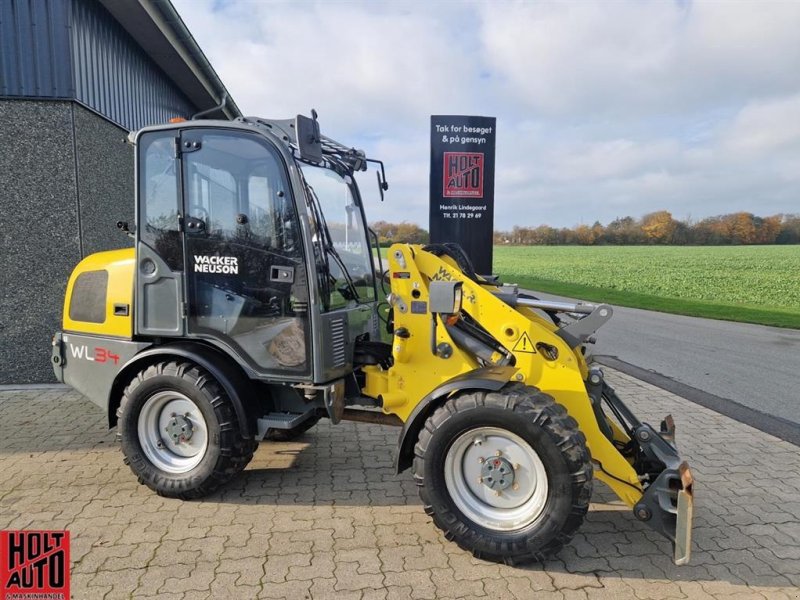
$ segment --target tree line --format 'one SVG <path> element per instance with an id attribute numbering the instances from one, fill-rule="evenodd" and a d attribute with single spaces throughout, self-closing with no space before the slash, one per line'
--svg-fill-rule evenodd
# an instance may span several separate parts
<path id="1" fill-rule="evenodd" d="M 638 219 L 628 216 L 615 219 L 606 226 L 597 221 L 592 225 L 581 224 L 571 228 L 555 228 L 548 225 L 540 225 L 535 227 L 515 226 L 511 231 L 494 231 L 494 241 L 495 245 L 646 245 L 650 244 L 673 245 L 741 245 L 764 244 L 800 244 L 800 214 L 782 214 L 765 217 L 759 217 L 747 212 L 740 212 L 706 218 L 701 220 L 676 220 L 669 211 L 655 211 Z M 379 221 L 372 224 L 372 229 L 378 234 L 380 246 L 388 246 L 396 242 L 424 244 L 429 242 L 429 232 L 416 224 L 407 222 L 395 223 Z"/>
<path id="2" fill-rule="evenodd" d="M 387 247 L 396 242 L 419 244 L 427 244 L 429 240 L 429 232 L 418 225 L 414 223 L 405 222 L 397 223 L 392 223 L 384 221 L 377 221 L 370 225 L 372 230 L 377 234 L 380 246 Z"/>
<path id="3" fill-rule="evenodd" d="M 606 225 L 596 222 L 592 226 L 583 224 L 570 228 L 555 228 L 545 225 L 534 227 L 515 226 L 511 231 L 494 231 L 494 244 L 542 245 L 644 245 L 651 244 L 674 245 L 740 245 L 763 244 L 800 244 L 800 214 L 783 214 L 766 217 L 759 217 L 747 212 L 740 212 L 706 218 L 698 221 L 686 220 L 676 220 L 669 211 L 657 211 L 636 219 L 630 216 L 618 218 Z"/>

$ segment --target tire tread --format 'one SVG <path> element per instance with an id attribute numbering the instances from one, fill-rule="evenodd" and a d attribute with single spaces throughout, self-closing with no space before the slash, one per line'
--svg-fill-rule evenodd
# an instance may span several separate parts
<path id="1" fill-rule="evenodd" d="M 573 537 L 581 525 L 588 510 L 592 489 L 592 465 L 584 434 L 578 428 L 578 424 L 553 397 L 535 388 L 519 383 L 510 383 L 497 392 L 473 391 L 461 393 L 449 399 L 429 416 L 414 447 L 413 476 L 426 513 L 432 517 L 435 525 L 443 531 L 446 539 L 454 541 L 463 549 L 471 552 L 476 558 L 509 564 L 519 564 L 543 561 L 560 551 Z M 461 413 L 483 407 L 511 411 L 529 420 L 543 429 L 560 450 L 569 471 L 572 488 L 572 506 L 561 529 L 551 540 L 541 547 L 532 548 L 516 540 L 504 540 L 498 536 L 489 541 L 465 523 L 445 505 L 435 506 L 430 489 L 426 486 L 425 467 L 425 454 L 433 437 L 446 421 Z"/>
<path id="2" fill-rule="evenodd" d="M 199 483 L 192 478 L 165 477 L 146 458 L 140 451 L 131 456 L 125 455 L 124 461 L 137 477 L 139 483 L 145 485 L 161 496 L 187 500 L 200 498 L 213 492 L 229 481 L 245 468 L 252 458 L 258 445 L 257 441 L 243 437 L 233 403 L 218 382 L 202 368 L 189 361 L 170 360 L 153 364 L 137 373 L 125 388 L 117 411 L 118 425 L 117 439 L 122 439 L 121 431 L 130 406 L 138 388 L 153 378 L 165 376 L 181 379 L 193 386 L 204 395 L 216 415 L 219 426 L 219 455 L 209 475 Z"/>

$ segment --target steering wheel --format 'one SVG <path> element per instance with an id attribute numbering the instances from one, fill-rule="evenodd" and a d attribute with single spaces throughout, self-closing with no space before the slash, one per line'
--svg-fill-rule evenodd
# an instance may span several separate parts
<path id="1" fill-rule="evenodd" d="M 362 265 L 355 264 L 353 265 L 347 265 L 349 272 L 353 278 L 364 276 L 366 272 Z"/>
<path id="2" fill-rule="evenodd" d="M 210 218 L 210 214 L 207 209 L 200 205 L 193 205 L 189 207 L 189 216 L 196 218 L 201 218 L 205 223 L 207 229 L 209 224 Z"/>

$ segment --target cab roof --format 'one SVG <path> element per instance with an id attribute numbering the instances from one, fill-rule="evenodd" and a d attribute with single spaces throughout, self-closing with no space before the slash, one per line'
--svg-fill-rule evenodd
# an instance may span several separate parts
<path id="1" fill-rule="evenodd" d="M 220 120 L 202 119 L 173 122 L 165 124 L 150 126 L 130 134 L 131 141 L 135 141 L 141 133 L 152 131 L 185 128 L 189 126 L 193 128 L 230 128 L 232 124 L 238 128 L 249 128 L 260 132 L 267 131 L 284 144 L 289 153 L 293 155 L 297 160 L 304 160 L 300 156 L 294 119 L 267 119 L 258 116 L 239 117 L 233 120 Z M 330 163 L 332 167 L 345 170 L 360 171 L 367 171 L 367 158 L 364 151 L 347 146 L 322 134 L 321 139 L 322 153 L 325 160 Z"/>

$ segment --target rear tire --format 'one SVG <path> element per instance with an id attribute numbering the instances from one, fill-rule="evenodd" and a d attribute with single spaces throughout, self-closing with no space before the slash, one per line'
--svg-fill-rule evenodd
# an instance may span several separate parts
<path id="1" fill-rule="evenodd" d="M 584 436 L 575 420 L 550 396 L 534 388 L 514 383 L 497 392 L 474 391 L 462 393 L 449 400 L 427 419 L 415 447 L 414 475 L 425 510 L 448 539 L 482 559 L 513 564 L 543 560 L 559 551 L 573 536 L 581 524 L 588 509 L 592 490 L 592 465 Z"/>
<path id="2" fill-rule="evenodd" d="M 190 499 L 198 498 L 210 494 L 243 470 L 252 458 L 258 443 L 243 437 L 233 403 L 219 383 L 205 370 L 188 361 L 165 361 L 150 366 L 138 373 L 125 389 L 118 411 L 118 432 L 126 462 L 141 483 L 163 496 Z"/>
<path id="3" fill-rule="evenodd" d="M 317 415 L 304 421 L 295 427 L 288 429 L 268 429 L 263 439 L 269 441 L 284 442 L 292 441 L 300 437 L 318 423 L 320 419 Z"/>

